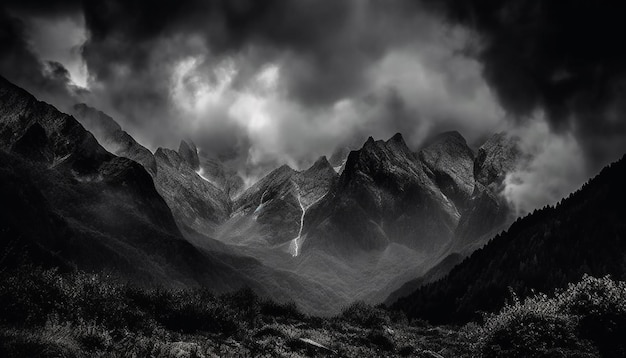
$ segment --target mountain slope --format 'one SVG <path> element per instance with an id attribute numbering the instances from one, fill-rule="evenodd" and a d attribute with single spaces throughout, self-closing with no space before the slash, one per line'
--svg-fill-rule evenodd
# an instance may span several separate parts
<path id="1" fill-rule="evenodd" d="M 523 297 L 533 290 L 547 292 L 577 280 L 585 273 L 595 276 L 610 274 L 616 280 L 626 279 L 626 207 L 624 203 L 626 199 L 626 156 L 617 162 L 603 169 L 601 173 L 555 207 L 546 207 L 516 221 L 509 230 L 497 236 L 483 248 L 478 250 L 451 271 L 447 277 L 440 281 L 423 287 L 407 297 L 399 300 L 393 307 L 404 311 L 411 317 L 420 317 L 435 322 L 461 322 L 477 318 L 477 311 L 492 311 L 500 307 L 509 295 L 508 286 Z"/>
<path id="2" fill-rule="evenodd" d="M 74 118 L 59 112 L 53 107 L 37 100 L 25 91 L 0 78 L 0 145 L 3 150 L 0 163 L 2 186 L 11 202 L 2 208 L 3 248 L 11 247 L 13 255 L 33 250 L 42 253 L 39 258 L 46 261 L 45 255 L 69 265 L 77 265 L 86 269 L 108 269 L 121 272 L 130 278 L 144 283 L 161 282 L 171 285 L 210 283 L 223 291 L 228 285 L 218 283 L 219 278 L 206 269 L 198 271 L 198 264 L 221 271 L 218 266 L 182 239 L 166 204 L 156 191 L 148 173 L 136 162 L 109 154 Z M 35 159 L 32 154 L 24 158 L 20 143 L 25 140 L 34 152 L 46 153 Z M 49 225 L 39 223 L 42 219 Z"/>
<path id="3" fill-rule="evenodd" d="M 504 189 L 504 178 L 522 164 L 524 160 L 516 137 L 510 137 L 503 133 L 497 133 L 489 138 L 479 149 L 474 162 L 473 171 L 475 182 L 473 191 L 462 213 L 458 226 L 455 231 L 455 238 L 451 251 L 467 255 L 483 245 L 487 240 L 506 228 L 514 219 L 511 209 L 502 193 Z"/>
<path id="4" fill-rule="evenodd" d="M 154 157 L 150 151 L 138 143 L 126 132 L 122 130 L 118 123 L 109 116 L 104 113 L 84 104 L 76 104 L 73 108 L 72 114 L 85 128 L 95 136 L 99 143 L 108 151 L 118 156 L 124 157 L 135 161 L 141 164 L 153 175 L 156 171 L 156 163 Z"/>
<path id="5" fill-rule="evenodd" d="M 157 166 L 156 174 L 153 179 L 157 190 L 167 203 L 170 208 L 179 227 L 185 233 L 191 231 L 213 237 L 217 226 L 228 218 L 230 211 L 230 203 L 227 196 L 223 192 L 201 177 L 179 153 L 169 149 L 159 148 L 155 154 Z"/>
<path id="6" fill-rule="evenodd" d="M 113 273 L 141 285 L 159 284 L 167 287 L 184 288 L 202 286 L 216 293 L 230 291 L 248 286 L 261 295 L 282 302 L 292 297 L 306 312 L 325 313 L 337 298 L 333 292 L 318 283 L 303 279 L 292 273 L 271 269 L 252 258 L 240 256 L 216 243 L 209 245 L 210 239 L 203 237 L 206 249 L 196 248 L 183 238 L 167 205 L 158 193 L 148 172 L 137 162 L 108 153 L 73 117 L 59 112 L 53 107 L 37 100 L 31 95 L 0 77 L 0 193 L 3 204 L 0 208 L 0 269 L 30 263 L 51 267 Z"/>
<path id="7" fill-rule="evenodd" d="M 330 188 L 336 181 L 337 175 L 325 157 L 321 157 L 307 170 L 299 172 L 285 165 L 274 170 L 240 195 L 233 203 L 233 213 L 230 220 L 223 225 L 220 235 L 221 240 L 232 243 L 264 247 L 288 244 L 298 236 L 302 227 L 302 221 L 308 208 L 327 193 Z"/>
<path id="8" fill-rule="evenodd" d="M 418 152 L 418 156 L 421 162 L 425 164 L 428 174 L 432 177 L 439 188 L 448 198 L 454 202 L 459 211 L 464 208 L 471 196 L 474 189 L 474 184 L 475 180 L 473 171 L 474 163 L 474 154 L 467 144 L 464 138 L 457 132 L 445 132 L 437 136 L 430 140 L 431 143 Z"/>
<path id="9" fill-rule="evenodd" d="M 338 182 L 322 200 L 311 208 L 310 213 L 305 219 L 305 238 L 303 250 L 314 248 L 343 255 L 351 255 L 360 251 L 382 250 L 391 242 L 401 243 L 409 247 L 431 252 L 435 251 L 449 241 L 460 215 L 455 207 L 441 192 L 427 175 L 422 164 L 408 148 L 401 135 L 397 134 L 386 142 L 373 140 L 371 136 L 360 150 L 351 152 Z"/>
<path id="10" fill-rule="evenodd" d="M 229 214 L 230 206 L 228 195 L 219 188 L 201 175 L 200 162 L 196 146 L 191 142 L 181 141 L 178 152 L 172 150 L 159 148 L 154 155 L 147 149 L 136 142 L 129 134 L 124 131 L 114 119 L 102 112 L 83 104 L 76 104 L 73 109 L 73 113 L 86 128 L 94 134 L 100 144 L 113 154 L 131 159 L 143 165 L 151 175 L 157 190 L 164 199 L 171 210 L 178 225 L 184 233 L 195 232 L 209 236 L 214 236 L 216 226 L 225 221 Z"/>

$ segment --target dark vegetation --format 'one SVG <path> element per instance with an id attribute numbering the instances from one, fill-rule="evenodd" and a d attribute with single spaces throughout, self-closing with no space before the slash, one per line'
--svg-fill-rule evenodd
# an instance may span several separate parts
<path id="1" fill-rule="evenodd" d="M 0 272 L 0 357 L 196 357 L 225 356 L 343 356 L 352 357 L 375 356 L 450 357 L 626 357 L 626 342 L 622 339 L 626 328 L 626 283 L 604 278 L 583 277 L 581 281 L 551 295 L 536 294 L 522 301 L 514 294 L 498 313 L 485 314 L 481 324 L 470 323 L 462 327 L 432 326 L 421 320 L 408 321 L 403 314 L 357 302 L 344 309 L 339 316 L 327 318 L 314 317 L 303 314 L 291 303 L 278 303 L 262 299 L 247 289 L 228 294 L 215 295 L 204 289 L 173 291 L 160 288 L 144 289 L 121 283 L 111 277 L 80 272 L 66 273 L 27 266 Z"/>
<path id="2" fill-rule="evenodd" d="M 358 302 L 346 308 L 342 314 L 329 318 L 312 317 L 301 313 L 293 303 L 278 303 L 260 298 L 248 289 L 227 294 L 215 295 L 204 289 L 183 290 L 177 291 L 160 288 L 146 289 L 123 283 L 114 277 L 78 272 L 62 273 L 55 269 L 46 270 L 30 266 L 23 266 L 18 269 L 0 271 L 0 357 L 135 357 L 286 356 L 365 356 L 398 355 L 428 356 L 429 352 L 440 352 L 448 356 L 467 356 L 470 336 L 457 329 L 430 326 L 418 320 L 409 325 L 404 315 Z"/>
<path id="3" fill-rule="evenodd" d="M 609 275 L 618 280 L 626 280 L 626 220 L 626 158 L 622 159 L 604 169 L 601 173 L 555 207 L 546 207 L 516 221 L 509 230 L 495 237 L 483 248 L 478 250 L 456 267 L 444 279 L 422 287 L 412 294 L 398 301 L 393 307 L 406 313 L 408 317 L 425 319 L 435 324 L 449 323 L 462 324 L 472 320 L 481 320 L 480 312 L 492 312 L 502 307 L 509 294 L 509 287 L 523 299 L 534 292 L 550 292 L 556 288 L 565 288 L 569 283 L 578 281 L 585 273 L 597 277 Z"/>

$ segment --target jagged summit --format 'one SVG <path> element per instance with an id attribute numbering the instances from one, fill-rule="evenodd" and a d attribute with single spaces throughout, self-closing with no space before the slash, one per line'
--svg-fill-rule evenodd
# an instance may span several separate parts
<path id="1" fill-rule="evenodd" d="M 426 165 L 429 174 L 435 181 L 444 194 L 452 200 L 460 208 L 464 208 L 474 190 L 474 175 L 473 171 L 474 163 L 474 153 L 468 146 L 464 137 L 458 132 L 452 131 L 439 134 L 427 141 L 428 144 L 418 152 L 418 158 Z"/>
<path id="2" fill-rule="evenodd" d="M 178 151 L 178 154 L 190 165 L 193 170 L 199 170 L 200 166 L 200 163 L 198 155 L 198 150 L 195 144 L 191 140 L 185 141 L 186 140 L 181 140 Z"/>
<path id="3" fill-rule="evenodd" d="M 500 186 L 506 174 L 515 169 L 522 159 L 522 153 L 519 147 L 519 139 L 516 137 L 512 137 L 503 132 L 492 135 L 479 149 L 476 158 L 474 168 L 474 174 L 478 182 L 485 186 Z"/>
<path id="4" fill-rule="evenodd" d="M 100 162 L 110 160 L 113 156 L 100 146 L 92 134 L 88 132 L 72 117 L 62 113 L 52 106 L 36 99 L 29 93 L 0 77 L 0 140 L 0 148 L 7 150 L 15 149 L 19 150 L 24 142 L 34 141 L 45 145 L 41 150 L 48 154 L 42 154 L 46 161 L 52 160 L 51 164 L 58 168 L 67 168 L 79 173 L 92 174 L 98 171 Z M 46 140 L 43 138 L 37 126 L 41 127 L 45 133 Z"/>
<path id="5" fill-rule="evenodd" d="M 370 136 L 361 149 L 350 153 L 340 178 L 329 194 L 324 197 L 312 210 L 305 220 L 305 232 L 307 239 L 304 244 L 303 250 L 315 248 L 349 255 L 360 251 L 378 250 L 383 249 L 392 242 L 401 243 L 413 248 L 426 251 L 435 250 L 449 240 L 459 215 L 455 208 L 439 191 L 405 143 L 401 135 L 396 135 L 387 141 L 376 141 Z"/>
<path id="6" fill-rule="evenodd" d="M 306 173 L 311 173 L 319 171 L 323 171 L 330 170 L 334 172 L 334 168 L 333 167 L 328 160 L 326 156 L 321 156 L 307 169 L 303 172 Z"/>
<path id="7" fill-rule="evenodd" d="M 387 140 L 387 143 L 392 142 L 404 143 L 404 139 L 402 134 L 399 132 L 398 132 L 395 134 Z"/>

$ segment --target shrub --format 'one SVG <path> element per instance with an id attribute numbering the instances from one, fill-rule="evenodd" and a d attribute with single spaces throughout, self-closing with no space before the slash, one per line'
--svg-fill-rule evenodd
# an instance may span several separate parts
<path id="1" fill-rule="evenodd" d="M 243 288 L 243 289 L 230 293 L 224 294 L 219 297 L 219 301 L 226 307 L 230 308 L 235 312 L 237 312 L 237 318 L 240 322 L 244 322 L 251 326 L 257 323 L 256 321 L 259 319 L 261 307 L 261 302 L 258 296 L 249 288 Z"/>
<path id="2" fill-rule="evenodd" d="M 626 283 L 613 281 L 608 275 L 598 279 L 585 274 L 581 281 L 569 285 L 567 289 L 556 292 L 555 297 L 549 298 L 543 294 L 536 295 L 521 303 L 514 296 L 512 303 L 506 305 L 499 313 L 488 316 L 482 329 L 479 347 L 483 355 L 492 357 L 515 355 L 554 356 L 562 355 L 569 356 L 595 356 L 599 354 L 604 357 L 626 357 L 626 342 L 623 338 L 626 333 Z"/>
<path id="3" fill-rule="evenodd" d="M 66 305 L 62 304 L 68 300 L 67 295 L 58 284 L 60 276 L 56 270 L 44 270 L 28 266 L 24 266 L 17 270 L 0 274 L 0 322 L 17 326 L 43 325 L 46 321 L 48 313 L 52 312 L 67 311 Z"/>
<path id="4" fill-rule="evenodd" d="M 581 337 L 593 341 L 599 349 L 601 354 L 606 357 L 626 357 L 626 342 L 624 338 L 626 331 L 626 283 L 613 281 L 607 276 L 600 278 L 594 278 L 585 274 L 581 281 L 575 284 L 570 284 L 566 290 L 557 294 L 556 300 L 558 301 L 559 310 L 578 317 L 578 332 Z"/>
<path id="5" fill-rule="evenodd" d="M 372 343 L 379 347 L 383 350 L 388 351 L 393 351 L 395 347 L 395 344 L 389 333 L 383 330 L 379 329 L 373 329 L 368 332 L 367 339 Z"/>
<path id="6" fill-rule="evenodd" d="M 260 312 L 262 315 L 269 316 L 275 318 L 284 318 L 298 320 L 303 320 L 306 316 L 298 310 L 297 305 L 293 301 L 285 303 L 278 303 L 274 301 L 270 300 L 266 300 L 261 303 L 260 308 Z"/>
<path id="7" fill-rule="evenodd" d="M 174 293 L 159 310 L 155 318 L 159 323 L 163 324 L 165 328 L 186 333 L 193 333 L 198 331 L 202 331 L 223 334 L 227 336 L 236 334 L 241 328 L 237 318 L 237 313 L 213 300 L 211 295 L 207 297 L 204 291 L 198 290 L 194 291 L 182 291 Z"/>
<path id="8" fill-rule="evenodd" d="M 340 318 L 348 322 L 367 328 L 382 328 L 382 326 L 389 324 L 390 320 L 385 310 L 377 307 L 373 307 L 361 301 L 356 301 L 341 312 Z"/>

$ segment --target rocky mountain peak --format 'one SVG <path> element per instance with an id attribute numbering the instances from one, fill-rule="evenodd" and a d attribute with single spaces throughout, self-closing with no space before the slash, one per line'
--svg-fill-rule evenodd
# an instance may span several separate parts
<path id="1" fill-rule="evenodd" d="M 474 175 L 473 171 L 474 163 L 474 153 L 468 146 L 462 135 L 456 131 L 440 133 L 427 141 L 427 145 L 417 153 L 421 162 L 425 164 L 429 171 L 429 176 L 431 176 L 445 195 L 449 198 L 460 208 L 464 208 L 474 189 Z"/>
<path id="2" fill-rule="evenodd" d="M 315 161 L 313 165 L 304 171 L 305 175 L 307 175 L 307 173 L 328 172 L 332 171 L 332 173 L 335 173 L 333 167 L 328 160 L 326 156 L 321 156 Z"/>
<path id="3" fill-rule="evenodd" d="M 46 141 L 45 156 L 53 159 L 53 164 L 58 167 L 68 168 L 78 173 L 94 173 L 98 168 L 100 162 L 111 158 L 111 154 L 107 153 L 98 143 L 92 134 L 88 132 L 72 117 L 58 111 L 55 107 L 35 99 L 31 94 L 16 86 L 0 76 L 0 132 L 0 148 L 22 151 L 27 149 L 22 147 L 28 142 L 35 142 L 39 145 Z"/>
<path id="4" fill-rule="evenodd" d="M 198 155 L 198 151 L 196 146 L 193 142 L 189 140 L 190 141 L 181 140 L 178 151 L 178 154 L 190 165 L 192 169 L 197 170 L 200 168 L 200 163 Z"/>
<path id="5" fill-rule="evenodd" d="M 479 148 L 474 165 L 474 175 L 477 181 L 487 187 L 500 186 L 506 174 L 514 170 L 522 158 L 522 153 L 519 147 L 519 139 L 508 135 L 503 132 L 495 134 L 491 137 Z"/>
<path id="6" fill-rule="evenodd" d="M 385 144 L 391 149 L 395 151 L 400 151 L 404 152 L 408 156 L 412 157 L 412 155 L 411 151 L 407 145 L 401 133 L 397 133 L 389 139 Z"/>

